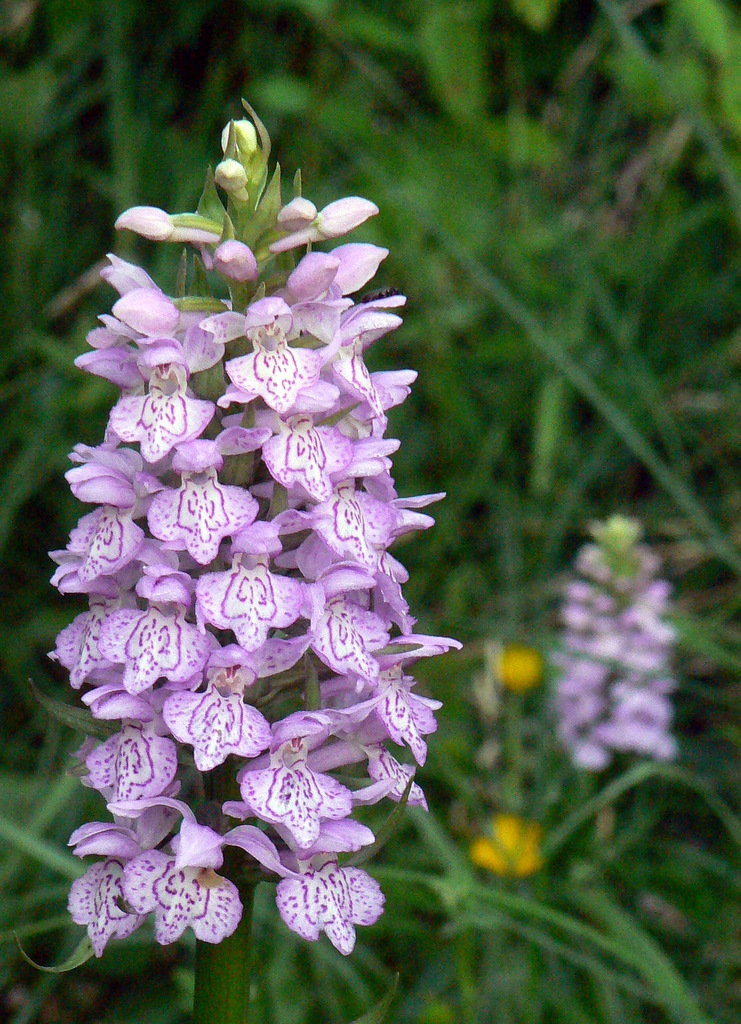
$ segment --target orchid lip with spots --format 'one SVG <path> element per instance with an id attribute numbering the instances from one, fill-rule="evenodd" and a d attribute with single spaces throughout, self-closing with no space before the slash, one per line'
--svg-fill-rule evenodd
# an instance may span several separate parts
<path id="1" fill-rule="evenodd" d="M 113 820 L 82 825 L 69 840 L 78 856 L 97 858 L 70 891 L 69 912 L 88 931 L 96 956 L 153 918 L 155 939 L 167 945 L 191 928 L 200 942 L 219 943 L 239 927 L 241 869 L 231 878 L 235 855 L 249 872 L 278 878 L 277 906 L 287 926 L 311 942 L 324 933 L 344 955 L 353 950 L 357 926 L 371 926 L 384 910 L 380 886 L 365 870 L 344 864 L 346 855 L 374 843 L 373 831 L 352 818 L 357 805 L 402 799 L 427 808 L 413 765 L 423 765 L 439 702 L 413 692 L 412 663 L 460 646 L 454 639 L 418 635 L 401 589 L 408 573 L 388 550 L 396 538 L 434 523 L 421 509 L 443 495 L 399 498 L 390 469 L 399 441 L 385 437 L 388 410 L 404 400 L 416 375 L 409 371 L 368 372 L 365 349 L 401 324 L 402 295 L 357 300 L 389 252 L 378 245 L 350 241 L 324 253 L 311 247 L 343 236 L 379 212 L 375 204 L 353 195 L 320 209 L 298 193 L 282 204 L 278 176 L 268 180 L 269 139 L 258 118 L 229 124 L 223 137 L 224 159 L 208 182 L 196 213 L 172 215 L 147 205 L 125 211 L 115 224 L 157 242 L 175 241 L 190 246 L 175 296 L 167 294 L 140 268 L 112 254 L 103 276 L 120 296 L 89 336 L 92 351 L 76 360 L 79 367 L 114 383 L 120 390 L 100 446 L 76 446 L 67 478 L 75 495 L 88 505 L 64 550 L 51 553 L 58 566 L 52 580 L 62 593 L 87 594 L 90 607 L 60 633 L 53 653 L 94 717 L 116 727 L 107 740 L 87 740 L 79 752 L 86 784 L 102 793 Z"/>

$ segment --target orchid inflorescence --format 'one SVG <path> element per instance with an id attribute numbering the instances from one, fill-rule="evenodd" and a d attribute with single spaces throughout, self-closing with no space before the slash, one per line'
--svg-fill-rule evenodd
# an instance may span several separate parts
<path id="1" fill-rule="evenodd" d="M 88 337 L 92 348 L 76 365 L 119 386 L 103 445 L 76 445 L 67 478 L 77 499 L 95 506 L 73 529 L 66 550 L 53 552 L 59 592 L 87 594 L 90 606 L 59 634 L 54 654 L 97 723 L 111 727 L 103 742 L 88 738 L 79 752 L 84 783 L 103 794 L 114 821 L 85 823 L 69 839 L 76 855 L 100 857 L 72 887 L 68 906 L 75 922 L 86 926 L 97 957 L 110 939 L 131 935 L 153 912 L 156 941 L 171 944 L 190 926 L 199 940 L 216 944 L 234 932 L 242 915 L 238 879 L 218 873 L 225 863 L 278 878 L 277 906 L 287 926 L 311 941 L 323 931 L 343 954 L 353 950 L 356 924 L 370 925 L 381 915 L 385 897 L 370 874 L 340 859 L 375 842 L 372 830 L 352 817 L 354 807 L 388 799 L 426 806 L 412 766 L 398 762 L 385 743 L 408 747 L 421 766 L 439 702 L 415 694 L 408 664 L 459 645 L 445 638 L 417 634 L 401 589 L 408 575 L 388 549 L 397 537 L 433 524 L 421 509 L 443 495 L 398 498 L 389 469 L 398 441 L 384 437 L 387 410 L 403 402 L 416 375 L 413 371 L 368 373 L 362 356 L 368 345 L 399 325 L 403 296 L 351 299 L 372 278 L 388 251 L 373 244 L 345 243 L 328 252 L 311 251 L 312 244 L 344 235 L 378 211 L 373 203 L 351 196 L 318 209 L 302 195 L 298 175 L 292 201 L 282 205 L 279 167 L 268 177 L 269 137 L 255 115 L 223 130 L 223 158 L 209 177 L 196 213 L 173 215 L 151 207 L 133 207 L 115 224 L 153 240 L 186 243 L 175 298 L 167 296 L 144 270 L 111 254 L 102 276 L 121 296 Z M 352 779 L 331 774 L 350 765 L 361 765 Z"/>
<path id="2" fill-rule="evenodd" d="M 567 583 L 561 613 L 564 626 L 560 647 L 552 659 L 558 673 L 556 704 L 560 737 L 578 766 L 596 771 L 609 765 L 614 752 L 631 753 L 666 761 L 676 755 L 676 742 L 671 733 L 673 710 L 669 695 L 676 685 L 670 666 L 676 631 L 668 620 L 671 585 L 659 577 L 660 562 L 656 553 L 640 541 L 642 532 L 639 522 L 616 514 L 605 523 L 593 526 L 594 541 L 582 546 L 576 561 L 577 575 Z"/>

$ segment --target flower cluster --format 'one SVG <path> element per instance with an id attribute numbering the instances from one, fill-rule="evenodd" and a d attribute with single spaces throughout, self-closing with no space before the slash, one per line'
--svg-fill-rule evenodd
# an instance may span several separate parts
<path id="1" fill-rule="evenodd" d="M 400 325 L 401 295 L 352 300 L 373 276 L 388 250 L 369 244 L 343 244 L 329 252 L 311 251 L 311 244 L 343 235 L 378 211 L 371 202 L 351 196 L 319 210 L 299 194 L 282 206 L 278 167 L 268 181 L 269 138 L 259 120 L 231 122 L 222 137 L 223 159 L 208 180 L 197 213 L 174 215 L 147 206 L 127 210 L 116 223 L 153 240 L 187 242 L 175 297 L 167 296 L 143 270 L 112 255 L 103 276 L 121 296 L 88 337 L 92 348 L 76 364 L 121 388 L 100 447 L 76 446 L 67 478 L 76 497 L 92 507 L 72 532 L 66 550 L 53 552 L 59 591 L 88 595 L 89 608 L 60 633 L 54 653 L 95 719 L 111 728 L 107 739 L 83 744 L 84 782 L 102 793 L 114 820 L 83 825 L 69 839 L 77 855 L 100 857 L 73 886 L 68 906 L 75 921 L 86 926 L 98 957 L 111 937 L 127 937 L 153 912 L 156 939 L 170 944 L 190 925 L 199 940 L 218 943 L 236 929 L 241 913 L 238 880 L 219 873 L 226 857 L 278 877 L 277 904 L 286 924 L 308 940 L 324 931 L 342 953 L 353 950 L 356 924 L 372 924 L 382 912 L 384 899 L 376 880 L 341 857 L 374 843 L 373 831 L 351 817 L 354 807 L 388 799 L 426 806 L 411 765 L 398 762 L 385 744 L 407 747 L 422 766 L 439 702 L 415 694 L 409 663 L 459 645 L 450 639 L 418 635 L 401 589 L 408 575 L 388 549 L 399 536 L 433 525 L 421 509 L 443 495 L 399 498 L 389 469 L 398 442 L 384 437 L 387 410 L 403 401 L 416 374 L 408 371 L 369 373 L 363 358 L 369 344 Z M 352 764 L 355 774 L 340 781 L 333 773 Z"/>
<path id="2" fill-rule="evenodd" d="M 669 667 L 675 632 L 667 620 L 670 585 L 656 576 L 661 566 L 657 557 L 640 539 L 642 530 L 637 522 L 615 515 L 603 525 L 592 528 L 595 541 L 582 547 L 575 565 L 580 576 L 567 584 L 562 615 L 565 628 L 560 651 L 552 657 L 559 674 L 556 701 L 560 735 L 577 765 L 597 771 L 609 764 L 613 751 L 627 751 L 662 760 L 673 759 L 677 747 L 670 733 L 672 709 L 668 695 L 675 686 Z"/>

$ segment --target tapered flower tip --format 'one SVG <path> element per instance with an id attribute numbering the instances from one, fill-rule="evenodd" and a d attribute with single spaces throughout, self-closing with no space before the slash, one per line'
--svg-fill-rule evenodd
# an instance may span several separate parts
<path id="1" fill-rule="evenodd" d="M 140 366 L 150 369 L 157 367 L 178 364 L 187 369 L 187 362 L 182 346 L 176 339 L 168 338 L 162 338 L 148 342 L 137 358 L 137 362 Z"/>
<path id="2" fill-rule="evenodd" d="M 459 650 L 463 647 L 461 642 L 451 638 L 419 634 L 409 634 L 392 639 L 387 646 L 390 651 L 381 655 L 377 655 L 380 664 L 385 668 L 407 661 L 411 661 L 426 657 L 434 657 L 446 653 L 452 649 Z M 398 651 L 390 650 L 394 647 L 398 647 Z"/>
<path id="3" fill-rule="evenodd" d="M 119 858 L 125 862 L 142 853 L 132 829 L 112 823 L 90 822 L 74 830 L 68 841 L 68 846 L 74 847 L 73 854 L 80 858 L 90 855 Z"/>
<path id="4" fill-rule="evenodd" d="M 320 577 L 318 581 L 323 589 L 327 599 L 347 591 L 364 590 L 375 586 L 375 577 L 362 569 L 358 568 L 347 563 L 339 563 L 329 567 Z"/>
<path id="5" fill-rule="evenodd" d="M 236 240 L 226 240 L 214 251 L 214 268 L 228 278 L 239 282 L 252 281 L 256 280 L 258 276 L 258 268 L 255 256 L 247 245 Z"/>
<path id="6" fill-rule="evenodd" d="M 306 301 L 325 294 L 333 282 L 340 267 L 340 262 L 333 253 L 312 252 L 303 257 L 295 269 L 288 278 L 286 287 L 292 299 L 298 301 Z"/>
<path id="7" fill-rule="evenodd" d="M 136 593 L 141 597 L 151 602 L 180 604 L 189 607 L 191 600 L 191 590 L 192 582 L 187 574 L 182 572 L 169 570 L 162 567 L 154 567 L 150 569 L 145 568 L 145 573 L 136 585 Z"/>
<path id="8" fill-rule="evenodd" d="M 308 858 L 317 854 L 326 853 L 354 852 L 372 844 L 375 840 L 375 836 L 371 829 L 357 821 L 350 818 L 341 820 L 323 821 L 319 837 L 310 848 L 301 850 L 301 859 Z"/>
<path id="9" fill-rule="evenodd" d="M 276 296 L 270 296 L 259 300 L 250 305 L 245 316 L 244 327 L 245 334 L 253 328 L 266 327 L 276 323 L 285 332 L 289 331 L 293 318 L 291 308 L 284 300 Z"/>
<path id="10" fill-rule="evenodd" d="M 131 481 L 133 472 L 127 475 L 125 469 L 92 462 L 85 465 L 75 467 L 67 472 L 65 476 L 73 493 L 80 501 L 101 504 L 110 504 L 120 508 L 129 508 L 135 504 L 136 493 Z"/>
<path id="11" fill-rule="evenodd" d="M 349 243 L 336 247 L 332 252 L 332 256 L 339 261 L 340 265 L 335 278 L 335 283 L 340 289 L 343 295 L 351 294 L 359 289 L 372 279 L 381 263 L 389 255 L 389 250 L 375 245 L 363 243 Z"/>
<path id="12" fill-rule="evenodd" d="M 242 825 L 236 827 L 225 834 L 224 839 L 225 845 L 232 845 L 241 848 L 261 864 L 266 870 L 280 875 L 284 877 L 291 873 L 281 862 L 276 846 L 265 833 L 254 826 Z M 224 808 L 225 813 L 230 814 L 225 803 Z M 236 802 L 227 802 L 233 805 L 242 806 Z"/>
<path id="13" fill-rule="evenodd" d="M 320 741 L 329 734 L 334 724 L 331 716 L 321 712 L 296 712 L 275 724 L 273 728 L 274 746 L 278 746 L 297 738 L 304 738 L 315 741 L 312 745 L 316 745 L 316 739 Z"/>
<path id="14" fill-rule="evenodd" d="M 312 223 L 317 216 L 317 208 L 312 202 L 302 197 L 297 197 L 283 207 L 277 217 L 277 222 L 280 228 L 289 232 L 299 231 Z"/>
<path id="15" fill-rule="evenodd" d="M 279 525 L 274 521 L 267 521 L 257 520 L 251 524 L 239 530 L 232 539 L 232 552 L 237 553 L 242 553 L 255 556 L 268 555 L 273 557 L 281 552 L 282 545 L 279 539 Z"/>
<path id="16" fill-rule="evenodd" d="M 257 677 L 257 670 L 253 663 L 252 656 L 237 644 L 231 644 L 216 649 L 211 655 L 207 664 L 207 672 L 209 677 L 215 672 L 236 668 L 243 669 L 253 682 Z"/>
<path id="17" fill-rule="evenodd" d="M 150 337 L 170 336 L 177 326 L 180 318 L 179 311 L 172 301 L 156 288 L 134 288 L 120 298 L 112 308 L 114 316 L 138 332 Z"/>
<path id="18" fill-rule="evenodd" d="M 179 870 L 185 867 L 194 867 L 218 869 L 223 862 L 223 856 L 221 848 L 223 844 L 223 837 L 210 828 L 184 818 L 178 837 L 173 838 L 172 847 L 176 851 L 175 868 Z"/>
<path id="19" fill-rule="evenodd" d="M 346 234 L 363 223 L 370 217 L 379 214 L 379 207 L 371 201 L 358 197 L 347 197 L 335 201 L 324 207 L 317 218 L 319 230 L 324 237 L 331 238 Z"/>
<path id="20" fill-rule="evenodd" d="M 201 439 L 184 443 L 178 446 L 172 464 L 175 471 L 179 473 L 200 473 L 212 468 L 221 469 L 223 465 L 223 459 L 216 443 L 210 440 Z"/>
<path id="21" fill-rule="evenodd" d="M 100 270 L 100 276 L 122 295 L 136 288 L 152 288 L 156 287 L 151 277 L 141 268 L 124 260 L 112 253 L 108 253 L 107 257 L 110 265 Z"/>
<path id="22" fill-rule="evenodd" d="M 171 216 L 163 210 L 152 206 L 135 206 L 124 211 L 117 219 L 114 226 L 117 231 L 127 229 L 153 241 L 165 241 L 170 238 L 174 228 Z"/>

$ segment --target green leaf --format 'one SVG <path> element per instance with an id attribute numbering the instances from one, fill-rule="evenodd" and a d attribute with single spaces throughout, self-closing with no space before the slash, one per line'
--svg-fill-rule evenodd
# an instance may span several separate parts
<path id="1" fill-rule="evenodd" d="M 381 1024 L 385 1020 L 398 986 L 399 974 L 397 973 L 388 992 L 373 1008 L 360 1017 L 355 1019 L 351 1024 Z"/>
<path id="2" fill-rule="evenodd" d="M 36 686 L 33 681 L 29 679 L 29 684 L 35 699 L 51 717 L 57 721 L 89 736 L 106 739 L 117 731 L 117 727 L 113 724 L 95 719 L 88 709 L 71 705 L 42 693 Z"/>
<path id="3" fill-rule="evenodd" d="M 607 894 L 596 889 L 573 889 L 573 893 L 577 902 L 597 919 L 621 946 L 625 961 L 632 961 L 636 970 L 660 997 L 674 1018 L 683 1024 L 711 1024 L 710 1020 L 703 1012 L 693 992 L 661 948 L 634 920 L 630 915 L 610 899 Z"/>
<path id="4" fill-rule="evenodd" d="M 191 296 L 211 296 L 211 288 L 203 261 L 199 255 L 194 254 L 193 259 L 193 277 L 189 291 Z"/>
<path id="5" fill-rule="evenodd" d="M 465 122 L 475 121 L 484 114 L 487 96 L 487 50 L 482 17 L 470 3 L 454 2 L 443 5 L 431 5 L 425 13 L 420 28 L 420 45 L 433 89 L 439 101 L 454 119 Z"/>
<path id="6" fill-rule="evenodd" d="M 218 193 L 212 169 L 209 165 L 207 170 L 206 181 L 200 198 L 197 207 L 197 211 L 201 216 L 217 223 L 221 223 L 226 212 Z"/>
<path id="7" fill-rule="evenodd" d="M 84 872 L 84 866 L 70 854 L 57 848 L 25 827 L 0 814 L 0 839 L 62 876 L 73 880 L 81 876 Z"/>
<path id="8" fill-rule="evenodd" d="M 24 960 L 39 971 L 52 974 L 64 973 L 76 969 L 91 959 L 94 954 L 89 936 L 86 933 L 76 948 L 64 962 L 55 966 L 44 966 L 37 963 L 26 954 L 16 935 L 16 939 L 19 950 Z"/>
<path id="9" fill-rule="evenodd" d="M 414 781 L 414 775 L 409 780 L 400 799 L 382 826 L 377 832 L 375 842 L 352 856 L 347 863 L 352 866 L 356 866 L 373 858 L 398 829 L 405 811 L 410 791 Z"/>
<path id="10" fill-rule="evenodd" d="M 549 28 L 553 21 L 560 5 L 560 0 L 510 0 L 510 4 L 515 14 L 530 28 L 538 32 L 543 32 Z"/>
<path id="11" fill-rule="evenodd" d="M 282 74 L 263 78 L 255 86 L 256 101 L 259 106 L 284 116 L 301 117 L 306 116 L 311 107 L 313 96 L 312 90 L 305 80 L 291 75 Z"/>
<path id="12" fill-rule="evenodd" d="M 731 55 L 732 47 L 732 29 L 730 13 L 725 4 L 718 0 L 675 0 L 675 8 L 699 44 L 712 57 L 724 62 Z"/>

